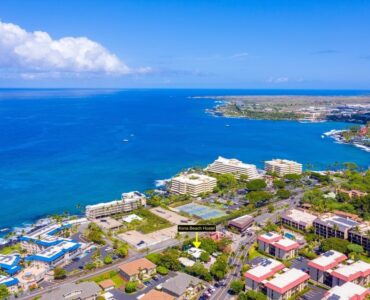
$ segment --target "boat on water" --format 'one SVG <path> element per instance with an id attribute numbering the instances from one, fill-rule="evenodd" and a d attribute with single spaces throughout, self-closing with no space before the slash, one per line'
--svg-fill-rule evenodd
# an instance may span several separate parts
<path id="1" fill-rule="evenodd" d="M 321 138 L 324 139 L 325 137 L 325 135 L 321 135 Z"/>
<path id="2" fill-rule="evenodd" d="M 224 125 L 227 127 L 230 127 L 230 125 L 228 124 Z"/>
<path id="3" fill-rule="evenodd" d="M 129 140 L 127 139 L 123 139 L 123 142 L 129 142 Z"/>
<path id="4" fill-rule="evenodd" d="M 0 232 L 5 232 L 10 230 L 10 228 L 2 228 L 1 230 L 0 228 Z"/>

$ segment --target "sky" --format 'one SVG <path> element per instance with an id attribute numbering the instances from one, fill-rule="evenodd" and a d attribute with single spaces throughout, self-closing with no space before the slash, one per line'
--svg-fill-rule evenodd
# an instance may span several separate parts
<path id="1" fill-rule="evenodd" d="M 153 1 L 131 0 L 88 1 L 82 0 L 46 1 L 26 0 L 1 0 L 0 5 L 0 88 L 31 87 L 37 88 L 72 87 L 95 88 L 102 87 L 133 88 L 176 88 L 315 89 L 370 89 L 370 1 L 346 0 L 329 1 L 325 0 L 298 1 L 262 0 L 248 1 L 219 0 Z"/>

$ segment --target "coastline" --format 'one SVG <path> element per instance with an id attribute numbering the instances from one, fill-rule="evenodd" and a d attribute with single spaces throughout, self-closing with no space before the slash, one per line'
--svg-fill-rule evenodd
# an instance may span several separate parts
<path id="1" fill-rule="evenodd" d="M 345 130 L 333 130 L 335 129 L 331 130 L 331 131 L 323 133 L 323 135 L 332 138 L 336 143 L 341 144 L 350 145 L 358 148 L 364 151 L 369 152 L 370 152 L 370 147 L 368 146 L 353 142 L 349 142 L 345 141 L 341 134 L 342 133 L 347 131 Z"/>

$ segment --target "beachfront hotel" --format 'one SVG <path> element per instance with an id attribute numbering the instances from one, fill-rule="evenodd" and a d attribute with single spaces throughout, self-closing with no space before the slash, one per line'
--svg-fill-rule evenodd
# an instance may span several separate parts
<path id="1" fill-rule="evenodd" d="M 302 209 L 291 208 L 293 209 L 289 209 L 281 214 L 281 223 L 284 227 L 284 225 L 303 231 L 307 230 L 308 228 L 312 226 L 314 221 L 314 220 L 318 217 Z"/>
<path id="2" fill-rule="evenodd" d="M 345 255 L 337 251 L 333 250 L 329 250 L 318 257 L 308 262 L 309 272 L 311 279 L 320 283 L 324 284 L 328 286 L 332 286 L 332 282 L 333 282 L 331 273 L 333 269 L 337 267 L 337 266 L 348 258 Z"/>
<path id="3" fill-rule="evenodd" d="M 260 177 L 258 173 L 255 165 L 251 164 L 246 164 L 236 159 L 229 159 L 219 156 L 216 160 L 205 169 L 207 171 L 220 174 L 231 174 L 238 178 L 242 175 L 246 175 L 248 179 L 255 179 Z"/>
<path id="4" fill-rule="evenodd" d="M 187 174 L 182 174 L 178 176 L 171 179 L 170 188 L 170 192 L 177 194 L 188 194 L 193 197 L 197 197 L 199 194 L 204 193 L 211 192 L 217 184 L 217 180 L 213 177 L 198 174 L 194 173 Z"/>
<path id="5" fill-rule="evenodd" d="M 282 260 L 294 258 L 298 253 L 299 245 L 297 242 L 283 236 L 275 232 L 269 232 L 258 236 L 257 241 L 258 239 L 258 247 L 260 251 L 263 251 Z"/>
<path id="6" fill-rule="evenodd" d="M 139 192 L 135 191 L 136 192 L 123 193 L 120 201 L 119 200 L 91 205 L 86 206 L 86 216 L 90 219 L 94 219 L 108 216 L 125 212 L 129 212 L 146 205 L 146 199 L 145 195 Z"/>
<path id="7" fill-rule="evenodd" d="M 40 252 L 33 255 L 26 257 L 25 261 L 31 261 L 38 265 L 49 267 L 54 267 L 60 265 L 64 265 L 68 263 L 75 257 L 81 253 L 81 244 L 71 241 L 63 241 L 56 245 L 50 247 Z"/>
<path id="8" fill-rule="evenodd" d="M 20 261 L 20 255 L 16 254 L 2 255 L 0 253 L 0 270 L 5 271 L 7 274 L 11 276 L 17 273 L 21 270 L 21 266 L 19 265 Z"/>
<path id="9" fill-rule="evenodd" d="M 278 176 L 283 177 L 284 175 L 291 174 L 301 174 L 302 172 L 302 164 L 293 161 L 281 159 L 274 159 L 270 161 L 265 161 L 265 171 L 267 172 L 276 173 Z"/>

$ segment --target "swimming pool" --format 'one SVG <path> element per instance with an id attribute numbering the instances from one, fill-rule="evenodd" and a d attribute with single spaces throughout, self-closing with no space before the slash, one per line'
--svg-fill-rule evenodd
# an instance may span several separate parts
<path id="1" fill-rule="evenodd" d="M 290 239 L 295 240 L 296 238 L 293 234 L 286 232 L 285 231 L 284 236 Z"/>
<path id="2" fill-rule="evenodd" d="M 202 219 L 209 219 L 214 218 L 221 217 L 226 215 L 223 211 L 202 205 L 191 203 L 185 205 L 177 207 L 178 210 L 182 212 L 188 213 L 188 214 L 196 216 Z"/>

